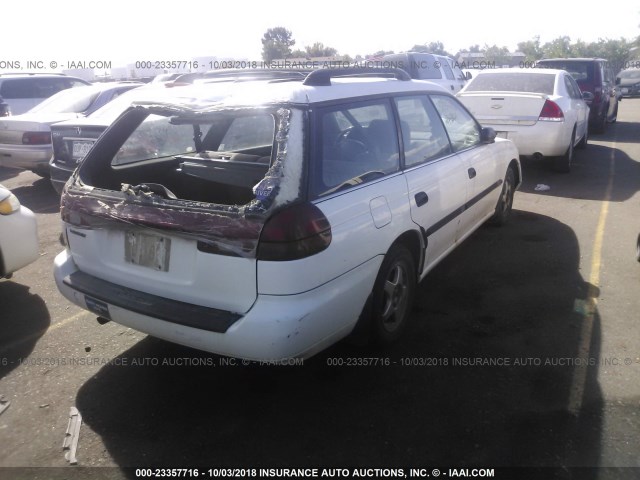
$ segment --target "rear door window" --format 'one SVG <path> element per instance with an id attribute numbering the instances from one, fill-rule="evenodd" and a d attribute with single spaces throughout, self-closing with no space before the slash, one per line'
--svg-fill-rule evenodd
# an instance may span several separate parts
<path id="1" fill-rule="evenodd" d="M 450 154 L 451 150 L 447 134 L 436 110 L 426 95 L 420 96 L 402 97 L 395 99 L 400 119 L 406 167 L 410 167 Z"/>
<path id="2" fill-rule="evenodd" d="M 311 188 L 313 193 L 318 196 L 326 195 L 340 190 L 349 188 L 384 176 L 399 171 L 399 151 L 397 130 L 389 99 L 377 101 L 354 103 L 320 109 L 317 114 L 316 123 L 319 127 L 315 143 L 316 149 Z"/>
<path id="3" fill-rule="evenodd" d="M 6 99 L 27 99 L 40 98 L 38 95 L 39 90 L 37 89 L 33 79 L 29 78 L 24 79 L 5 79 L 0 86 L 0 96 Z"/>

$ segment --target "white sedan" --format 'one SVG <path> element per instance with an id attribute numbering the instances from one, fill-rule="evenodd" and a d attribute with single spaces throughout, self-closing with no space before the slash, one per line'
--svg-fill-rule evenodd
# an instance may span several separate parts
<path id="1" fill-rule="evenodd" d="M 0 184 L 0 278 L 10 278 L 13 272 L 29 264 L 38 258 L 39 252 L 36 218 L 32 211 L 21 205 L 17 197 Z"/>
<path id="2" fill-rule="evenodd" d="M 43 177 L 49 177 L 49 161 L 53 153 L 51 131 L 50 126 L 55 123 L 88 115 L 126 91 L 138 87 L 140 83 L 117 82 L 70 88 L 57 93 L 25 113 L 20 115 L 4 117 L 0 118 L 0 166 L 30 170 Z"/>
<path id="3" fill-rule="evenodd" d="M 479 72 L 458 95 L 459 99 L 474 115 L 483 126 L 493 127 L 500 137 L 507 138 L 515 143 L 521 156 L 528 156 L 536 158 L 553 157 L 554 167 L 559 172 L 570 172 L 575 147 L 582 148 L 587 146 L 589 108 L 575 80 L 565 70 L 541 69 L 496 69 Z"/>

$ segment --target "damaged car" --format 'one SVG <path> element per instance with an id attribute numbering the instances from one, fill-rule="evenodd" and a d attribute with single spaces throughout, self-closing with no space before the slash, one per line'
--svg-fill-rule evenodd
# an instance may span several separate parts
<path id="1" fill-rule="evenodd" d="M 134 104 L 100 136 L 62 191 L 61 210 L 65 248 L 55 259 L 54 274 L 57 286 L 67 299 L 95 314 L 101 323 L 111 320 L 162 339 L 214 353 L 253 360 L 273 360 L 311 356 L 357 330 L 380 345 L 399 339 L 411 317 L 411 304 L 418 282 L 443 258 L 488 219 L 499 225 L 509 219 L 514 193 L 522 179 L 517 150 L 511 141 L 497 138 L 494 130 L 482 127 L 456 98 L 435 84 L 412 81 L 404 71 L 395 69 L 322 69 L 301 78 L 267 78 L 215 86 L 217 98 L 206 102 L 146 101 Z"/>

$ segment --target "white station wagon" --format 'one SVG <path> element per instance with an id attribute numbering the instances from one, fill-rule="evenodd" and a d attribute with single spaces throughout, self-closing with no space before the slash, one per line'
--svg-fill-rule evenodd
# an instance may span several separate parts
<path id="1" fill-rule="evenodd" d="M 135 104 L 104 132 L 65 187 L 60 204 L 67 248 L 56 257 L 54 275 L 59 290 L 72 302 L 95 313 L 101 322 L 111 320 L 163 339 L 215 353 L 255 360 L 273 360 L 310 356 L 350 334 L 356 326 L 382 345 L 398 338 L 406 326 L 416 285 L 433 267 L 486 220 L 505 221 L 510 213 L 514 192 L 522 179 L 517 150 L 509 140 L 496 139 L 494 130 L 481 127 L 457 99 L 437 85 L 412 81 L 404 71 L 379 69 L 328 69 L 286 78 L 223 82 L 210 86 L 220 99 L 207 104 L 147 102 Z"/>

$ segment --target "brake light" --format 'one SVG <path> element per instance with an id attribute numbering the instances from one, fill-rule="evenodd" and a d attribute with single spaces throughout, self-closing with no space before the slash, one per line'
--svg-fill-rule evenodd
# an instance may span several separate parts
<path id="1" fill-rule="evenodd" d="M 538 119 L 540 121 L 553 121 L 558 122 L 564 120 L 564 115 L 561 108 L 554 102 L 547 99 L 544 104 Z"/>
<path id="2" fill-rule="evenodd" d="M 34 145 L 51 144 L 51 132 L 25 132 L 22 137 L 22 143 L 26 145 Z"/>
<path id="3" fill-rule="evenodd" d="M 310 203 L 294 205 L 279 212 L 269 219 L 262 230 L 257 251 L 257 260 L 281 261 L 301 259 L 323 251 L 328 247 L 332 239 L 331 227 L 326 217 L 318 207 Z"/>

